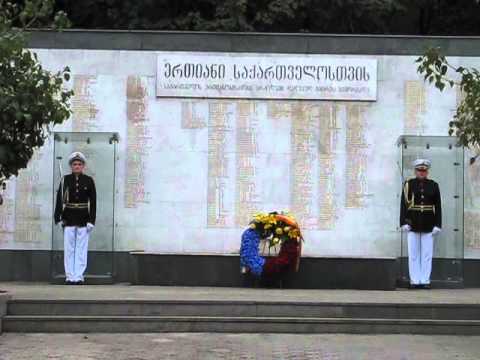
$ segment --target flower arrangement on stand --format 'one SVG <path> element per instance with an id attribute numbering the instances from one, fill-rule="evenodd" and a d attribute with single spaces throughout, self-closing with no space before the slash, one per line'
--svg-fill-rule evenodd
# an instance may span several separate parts
<path id="1" fill-rule="evenodd" d="M 300 257 L 303 237 L 299 226 L 293 215 L 288 212 L 271 212 L 269 213 L 258 213 L 254 215 L 252 220 L 247 228 L 242 235 L 240 254 L 240 260 L 242 271 L 258 276 L 275 273 L 280 273 L 288 271 L 298 271 Z M 259 254 L 259 246 L 262 239 L 266 240 L 269 247 L 273 247 L 280 246 L 280 251 L 278 255 L 266 259 Z"/>
<path id="2" fill-rule="evenodd" d="M 288 212 L 277 213 L 276 211 L 271 213 L 259 213 L 255 214 L 252 221 L 249 226 L 251 229 L 258 230 L 261 235 L 268 241 L 270 247 L 276 246 L 288 240 L 302 241 L 303 238 L 298 224 L 293 215 Z"/>

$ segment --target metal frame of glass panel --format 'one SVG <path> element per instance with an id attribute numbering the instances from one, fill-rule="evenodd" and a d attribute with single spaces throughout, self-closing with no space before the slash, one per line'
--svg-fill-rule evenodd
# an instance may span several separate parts
<path id="1" fill-rule="evenodd" d="M 464 184 L 464 148 L 458 145 L 457 138 L 448 136 L 414 136 L 407 135 L 399 137 L 397 144 L 400 158 L 398 164 L 402 182 L 414 176 L 412 161 L 417 158 L 426 158 L 432 161 L 429 178 L 435 180 L 439 185 L 442 198 L 442 233 L 435 237 L 432 274 L 431 279 L 433 286 L 440 287 L 463 287 L 464 230 L 463 218 Z M 405 285 L 409 283 L 408 264 L 408 250 L 406 233 L 401 232 L 400 237 L 400 285 Z M 399 208 L 402 187 L 399 181 L 397 197 Z"/>
<path id="2" fill-rule="evenodd" d="M 63 170 L 63 175 L 69 174 L 68 156 L 74 151 L 81 151 L 87 156 L 85 174 L 93 176 L 96 185 L 97 197 L 97 218 L 95 227 L 90 236 L 88 256 L 88 263 L 85 277 L 88 284 L 106 284 L 114 282 L 115 265 L 114 260 L 115 238 L 115 224 L 116 168 L 118 133 L 110 132 L 54 132 L 53 169 L 53 202 L 54 208 L 58 188 L 60 181 L 60 166 Z M 53 223 L 51 254 L 51 282 L 60 283 L 64 281 L 65 277 L 63 259 L 63 232 L 60 226 Z"/>

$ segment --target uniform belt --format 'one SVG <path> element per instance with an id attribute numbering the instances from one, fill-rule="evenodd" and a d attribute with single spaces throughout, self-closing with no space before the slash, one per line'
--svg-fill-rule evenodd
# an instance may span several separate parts
<path id="1" fill-rule="evenodd" d="M 88 209 L 89 204 L 87 203 L 68 203 L 64 206 L 67 208 L 80 209 Z"/>
<path id="2" fill-rule="evenodd" d="M 409 206 L 408 210 L 424 212 L 435 212 L 435 206 L 433 205 L 414 205 L 410 207 Z"/>

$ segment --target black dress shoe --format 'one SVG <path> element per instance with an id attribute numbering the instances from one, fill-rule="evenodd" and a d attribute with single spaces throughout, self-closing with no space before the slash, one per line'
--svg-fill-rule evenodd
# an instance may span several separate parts
<path id="1" fill-rule="evenodd" d="M 75 283 L 71 281 L 67 280 L 65 281 L 65 285 L 74 285 Z"/>
<path id="2" fill-rule="evenodd" d="M 422 289 L 430 290 L 431 289 L 431 285 L 429 284 L 423 284 L 422 287 Z"/>
<path id="3" fill-rule="evenodd" d="M 409 289 L 419 289 L 420 287 L 420 285 L 414 284 L 409 284 Z"/>

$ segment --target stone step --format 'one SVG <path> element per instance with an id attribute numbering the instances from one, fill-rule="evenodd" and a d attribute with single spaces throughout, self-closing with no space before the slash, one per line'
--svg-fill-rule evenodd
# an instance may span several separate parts
<path id="1" fill-rule="evenodd" d="M 308 317 L 302 318 L 278 317 L 237 317 L 165 316 L 23 316 L 7 315 L 4 319 L 4 331 L 9 332 L 76 333 L 131 333 L 154 332 L 212 332 L 235 333 L 341 333 L 364 334 L 433 334 L 456 335 L 480 335 L 480 320 L 474 320 L 379 319 L 327 318 Z"/>
<path id="2" fill-rule="evenodd" d="M 6 314 L 7 310 L 7 301 L 8 301 L 10 297 L 4 291 L 0 290 L 0 336 L 2 333 L 2 319 L 5 314 Z"/>
<path id="3" fill-rule="evenodd" d="M 378 303 L 340 303 L 286 302 L 232 301 L 159 301 L 137 300 L 12 300 L 8 302 L 7 315 L 20 316 L 161 316 L 247 317 L 302 318 L 401 319 L 450 320 L 480 320 L 480 304 L 460 304 Z"/>

